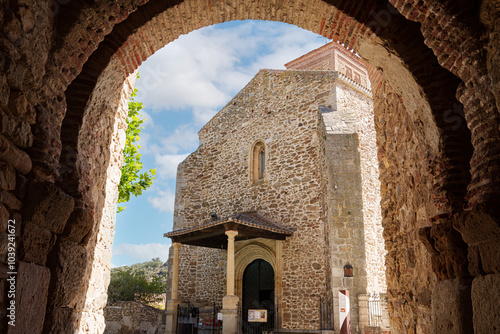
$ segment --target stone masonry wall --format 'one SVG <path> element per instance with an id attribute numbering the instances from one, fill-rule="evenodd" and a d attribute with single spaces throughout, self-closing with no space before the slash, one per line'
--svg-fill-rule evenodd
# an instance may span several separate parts
<path id="1" fill-rule="evenodd" d="M 337 315 L 339 307 L 338 296 L 339 290 L 349 289 L 351 310 L 351 333 L 359 333 L 357 295 L 366 293 L 367 287 L 366 255 L 364 238 L 363 209 L 360 160 L 358 148 L 358 135 L 354 133 L 347 133 L 339 134 L 327 133 L 326 152 L 329 170 L 329 213 L 331 265 L 332 269 L 332 288 L 335 304 L 335 315 Z M 344 277 L 344 267 L 347 263 L 353 267 L 353 277 Z M 334 317 L 336 329 L 340 329 L 339 317 Z"/>
<path id="2" fill-rule="evenodd" d="M 388 253 L 386 257 L 389 305 L 389 311 L 391 315 L 391 332 L 400 333 L 425 333 L 431 326 L 431 311 L 432 289 L 436 281 L 436 276 L 429 268 L 433 267 L 424 245 L 419 241 L 419 229 L 430 225 L 429 218 L 435 216 L 438 212 L 432 201 L 433 180 L 431 176 L 433 171 L 428 169 L 435 157 L 436 149 L 428 146 L 429 139 L 420 123 L 412 121 L 408 111 L 398 95 L 383 82 L 371 80 L 379 85 L 374 97 L 376 114 L 378 157 L 380 162 L 380 171 L 383 219 L 385 246 Z M 394 138 L 406 138 L 403 142 Z"/>
<path id="3" fill-rule="evenodd" d="M 334 92 L 335 98 L 332 105 L 322 107 L 322 114 L 328 134 L 359 134 L 359 145 L 362 187 L 359 195 L 362 200 L 362 207 L 360 212 L 362 216 L 361 231 L 365 237 L 366 254 L 367 262 L 360 267 L 366 267 L 367 276 L 367 285 L 361 292 L 386 292 L 385 265 L 385 253 L 382 231 L 380 201 L 380 187 L 374 118 L 373 104 L 367 82 L 368 74 L 366 67 L 359 58 L 337 44 L 332 42 L 286 64 L 287 69 L 296 69 L 309 70 L 326 69 L 340 72 L 335 82 Z M 347 76 L 345 70 L 346 62 L 361 75 L 361 82 L 354 81 L 352 76 Z M 346 163 L 330 157 L 330 164 L 341 164 Z M 335 184 L 330 186 L 330 194 L 338 193 L 332 188 Z M 335 267 L 339 273 L 343 266 L 339 265 Z M 354 240 L 354 234 L 349 234 L 350 240 Z M 336 207 L 338 202 L 330 204 Z M 343 275 L 338 274 L 333 276 L 342 277 Z"/>
<path id="4" fill-rule="evenodd" d="M 358 142 L 355 149 L 359 152 L 361 183 L 362 216 L 363 224 L 362 223 L 366 261 L 366 272 L 367 276 L 366 287 L 368 293 L 379 292 L 385 293 L 387 288 L 385 274 L 385 251 L 380 203 L 381 198 L 380 194 L 379 165 L 377 154 L 376 135 L 374 119 L 373 103 L 370 92 L 340 73 L 335 82 L 335 103 L 332 107 L 332 112 L 322 112 L 328 134 L 357 134 Z"/>
<path id="5" fill-rule="evenodd" d="M 216 212 L 220 218 L 238 212 L 254 210 L 284 226 L 297 228 L 296 232 L 283 243 L 283 277 L 282 324 L 284 328 L 318 329 L 319 297 L 326 293 L 327 273 L 325 226 L 327 216 L 325 197 L 326 185 L 324 151 L 324 139 L 321 135 L 323 124 L 319 116 L 319 105 L 328 104 L 332 88 L 332 74 L 328 72 L 309 73 L 298 71 L 266 71 L 261 72 L 222 110 L 200 131 L 200 148 L 180 165 L 179 172 L 184 172 L 177 187 L 175 219 L 175 228 L 195 225 L 207 220 L 211 212 Z M 181 250 L 180 291 L 180 300 L 192 300 L 212 292 L 205 280 L 193 279 L 196 271 L 225 270 L 224 254 L 218 260 L 203 261 L 200 250 L 193 252 L 183 246 Z M 262 140 L 266 143 L 267 160 L 265 182 L 250 186 L 249 169 L 250 149 L 257 140 Z M 195 183 L 187 181 L 195 177 L 200 181 Z"/>
<path id="6" fill-rule="evenodd" d="M 132 301 L 133 302 L 116 302 L 108 304 L 104 309 L 104 316 L 106 320 L 106 324 L 104 334 L 161 334 L 162 319 L 164 311 L 152 307 L 141 303 Z"/>
<path id="7" fill-rule="evenodd" d="M 89 256 L 88 260 L 91 264 L 86 275 L 87 290 L 80 323 L 78 329 L 84 333 L 102 332 L 104 328 L 104 319 L 103 310 L 107 302 L 107 288 L 110 280 L 111 256 L 116 218 L 116 205 L 118 198 L 118 186 L 121 175 L 120 169 L 123 163 L 123 157 L 122 150 L 125 145 L 126 119 L 128 111 L 128 101 L 134 87 L 136 77 L 136 73 L 132 73 L 121 85 L 116 85 L 122 80 L 113 80 L 113 75 L 103 75 L 98 86 L 110 86 L 113 81 L 116 86 L 114 95 L 104 96 L 98 88 L 87 108 L 88 117 L 84 119 L 83 127 L 80 136 L 84 137 L 79 142 L 87 144 L 79 151 L 88 152 L 101 152 L 102 148 L 89 145 L 96 134 L 96 127 L 92 115 L 98 114 L 104 120 L 103 114 L 115 115 L 115 122 L 112 123 L 109 164 L 106 168 L 105 179 L 100 182 L 94 182 L 94 199 L 101 198 L 104 202 L 102 206 L 102 214 L 96 216 L 99 220 L 94 223 L 94 235 L 89 237 L 91 241 L 89 247 L 89 253 L 93 252 L 93 256 Z M 96 165 L 80 169 L 90 171 L 89 179 L 99 180 L 97 173 L 101 173 L 101 168 Z M 111 67 L 107 70 L 119 75 L 116 68 Z"/>
<path id="8" fill-rule="evenodd" d="M 86 104 L 106 66 L 118 60 L 122 82 L 151 54 L 179 36 L 199 28 L 226 21 L 249 19 L 274 20 L 293 24 L 335 40 L 352 49 L 377 69 L 385 82 L 373 84 L 379 153 L 381 158 L 382 204 L 387 251 L 389 305 L 397 333 L 431 332 L 430 303 L 433 277 L 453 277 L 439 266 L 433 267 L 430 258 L 451 260 L 457 267 L 471 267 L 459 274 L 474 277 L 471 291 L 475 331 L 489 334 L 500 327 L 496 296 L 487 293 L 498 286 L 500 269 L 498 196 L 500 187 L 499 140 L 500 136 L 498 46 L 499 9 L 496 0 L 454 2 L 429 0 L 351 1 L 282 1 L 198 2 L 189 0 L 177 2 L 134 0 L 121 3 L 109 1 L 14 0 L 0 2 L 0 85 L 2 186 L 0 211 L 3 217 L 0 238 L 6 239 L 5 220 L 15 217 L 17 224 L 18 314 L 19 323 L 30 323 L 30 332 L 40 332 L 46 322 L 58 325 L 52 332 L 74 332 L 80 310 L 64 307 L 55 314 L 48 305 L 54 303 L 54 292 L 61 291 L 72 299 L 84 299 L 86 284 L 75 284 L 80 272 L 74 270 L 76 261 L 65 262 L 69 247 L 60 243 L 62 232 L 92 226 L 96 211 L 74 202 L 91 196 L 88 188 L 80 187 L 81 176 L 61 178 L 68 152 L 77 152 L 78 136 Z M 429 243 L 429 253 L 416 240 L 417 231 L 430 225 L 453 234 L 457 231 L 467 246 L 438 251 Z M 466 117 L 451 114 L 457 122 L 446 123 L 456 102 L 457 87 L 461 103 L 456 104 Z M 116 86 L 102 87 L 102 95 L 111 95 Z M 108 134 L 93 140 L 102 142 L 107 151 Z M 6 261 L 2 257 L 2 280 L 7 272 Z M 438 147 L 446 137 L 454 139 L 447 142 L 442 152 Z M 0 310 L 6 310 L 8 299 L 2 299 Z M 103 151 L 104 155 L 92 159 L 106 159 L 110 156 Z M 435 233 L 431 240 L 440 241 L 439 233 Z M 64 269 L 67 280 L 57 272 Z M 438 213 L 445 219 L 434 219 Z M 449 255 L 458 249 L 456 257 Z M 80 246 L 70 248 L 82 251 Z"/>
<path id="9" fill-rule="evenodd" d="M 331 248 L 333 290 L 336 303 L 338 303 L 338 289 L 349 289 L 351 298 L 351 330 L 358 331 L 357 295 L 360 294 L 386 291 L 385 266 L 385 252 L 382 234 L 380 202 L 380 183 L 378 179 L 378 164 L 373 113 L 373 104 L 370 92 L 338 72 L 334 87 L 334 104 L 320 108 L 327 132 L 327 155 L 329 170 L 329 197 Z M 346 264 L 354 266 L 354 278 L 345 278 L 343 269 Z"/>

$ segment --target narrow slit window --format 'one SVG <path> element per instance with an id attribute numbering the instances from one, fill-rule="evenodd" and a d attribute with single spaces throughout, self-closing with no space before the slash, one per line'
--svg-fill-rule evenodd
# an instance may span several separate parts
<path id="1" fill-rule="evenodd" d="M 251 184 L 265 179 L 266 165 L 266 153 L 265 144 L 260 141 L 255 143 L 252 150 L 251 155 L 250 174 Z"/>
<path id="2" fill-rule="evenodd" d="M 264 179 L 265 167 L 265 150 L 263 146 L 260 149 L 258 158 L 259 160 L 259 171 L 258 175 L 259 179 Z"/>

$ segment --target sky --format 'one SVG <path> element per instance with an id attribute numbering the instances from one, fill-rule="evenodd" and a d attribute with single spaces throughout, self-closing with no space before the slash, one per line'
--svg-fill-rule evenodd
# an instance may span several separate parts
<path id="1" fill-rule="evenodd" d="M 261 69 L 285 69 L 284 64 L 331 41 L 326 38 L 289 24 L 264 21 L 233 21 L 203 28 L 181 36 L 158 51 L 144 62 L 139 68 L 140 78 L 136 81 L 137 95 L 136 100 L 144 104 L 141 114 L 145 120 L 139 143 L 145 170 L 156 169 L 156 177 L 151 187 L 140 196 L 122 204 L 127 208 L 117 215 L 115 235 L 112 254 L 112 267 L 135 264 L 157 257 L 166 262 L 171 239 L 164 238 L 162 234 L 172 230 L 175 193 L 175 180 L 177 165 L 198 148 L 198 131 L 244 87 Z"/>

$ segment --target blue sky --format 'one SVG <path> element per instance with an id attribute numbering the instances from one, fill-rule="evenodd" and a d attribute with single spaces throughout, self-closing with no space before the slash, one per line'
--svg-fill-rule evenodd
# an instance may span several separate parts
<path id="1" fill-rule="evenodd" d="M 261 68 L 284 69 L 284 64 L 330 41 L 320 36 L 288 24 L 263 21 L 234 21 L 200 29 L 180 37 L 147 59 L 139 68 L 140 77 L 136 83 L 138 90 L 137 100 L 145 105 L 142 114 L 146 119 L 140 140 L 142 160 L 146 169 L 155 168 L 157 173 L 153 186 L 137 198 L 133 198 L 123 205 L 128 208 L 117 215 L 116 229 L 113 248 L 112 266 L 129 265 L 159 257 L 163 261 L 167 260 L 170 240 L 162 237 L 164 233 L 172 230 L 175 189 L 175 178 L 177 166 L 184 158 L 198 147 L 198 132 L 204 124 L 229 102 L 254 76 Z"/>

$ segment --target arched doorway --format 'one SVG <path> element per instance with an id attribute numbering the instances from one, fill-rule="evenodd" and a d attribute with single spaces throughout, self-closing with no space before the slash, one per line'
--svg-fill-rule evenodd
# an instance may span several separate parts
<path id="1" fill-rule="evenodd" d="M 275 274 L 273 268 L 269 262 L 258 258 L 248 265 L 245 270 L 243 275 L 242 310 L 242 329 L 243 333 L 259 333 L 270 328 L 274 328 L 275 292 Z M 249 315 L 250 310 L 267 310 L 266 318 L 256 319 Z"/>
<path id="2" fill-rule="evenodd" d="M 5 2 L 2 9 L 8 15 L 1 31 L 12 39 L 3 50 L 7 56 L 1 81 L 4 87 L 12 86 L 11 102 L 3 105 L 24 116 L 26 99 L 37 114 L 32 135 L 26 122 L 11 121 L 22 131 L 6 134 L 18 147 L 5 140 L 9 148 L 3 159 L 8 163 L 5 174 L 12 176 L 14 166 L 17 171 L 18 192 L 3 192 L 3 201 L 13 216 L 20 217 L 21 203 L 24 229 L 20 231 L 19 261 L 31 277 L 42 277 L 35 288 L 23 288 L 23 300 L 37 299 L 40 312 L 17 313 L 17 317 L 27 316 L 32 326 L 45 326 L 48 332 L 73 332 L 79 321 L 84 305 L 93 305 L 92 310 L 101 310 L 105 294 L 87 294 L 89 271 L 95 271 L 101 284 L 110 268 L 101 269 L 102 256 L 96 244 L 103 230 L 112 231 L 113 227 L 99 225 L 105 195 L 102 186 L 109 157 L 109 140 L 114 117 L 104 118 L 108 110 L 116 110 L 113 103 L 102 103 L 99 93 L 108 98 L 118 91 L 111 83 L 123 83 L 125 75 L 134 71 L 139 63 L 155 50 L 189 30 L 223 21 L 247 18 L 273 20 L 293 23 L 351 46 L 379 70 L 373 74 L 376 89 L 379 154 L 386 169 L 382 174 L 383 212 L 389 271 L 390 309 L 399 333 L 427 332 L 435 322 L 431 316 L 431 302 L 440 300 L 432 292 L 436 280 L 450 280 L 465 276 L 474 278 L 473 300 L 475 329 L 487 332 L 495 318 L 496 300 L 491 292 L 498 284 L 498 259 L 492 249 L 498 249 L 498 169 L 498 88 L 490 78 L 498 78 L 495 63 L 498 39 L 489 33 L 495 26 L 493 1 L 463 3 L 459 6 L 443 1 L 365 1 L 353 2 L 251 1 L 241 2 L 143 1 L 121 4 L 102 1 L 72 3 L 27 1 L 28 7 L 21 7 L 18 1 Z M 464 144 L 452 140 L 442 145 L 454 150 L 445 154 L 436 148 L 443 138 L 465 138 L 465 143 L 475 145 L 469 176 L 449 175 L 467 167 L 470 158 L 462 154 Z M 454 101 L 442 92 L 448 86 L 463 103 L 466 120 L 448 122 Z M 45 218 L 47 204 L 69 211 L 56 223 Z M 96 109 L 82 125 L 83 111 L 93 90 Z M 456 239 L 457 228 L 467 244 L 446 251 L 439 247 Z M 418 113 L 430 98 L 439 98 L 431 109 L 437 113 L 429 118 Z M 456 90 L 447 72 L 435 73 L 442 66 L 463 80 Z M 412 79 L 401 83 L 406 70 L 423 74 L 418 83 Z M 432 130 L 433 121 L 444 122 L 451 136 Z M 460 124 L 470 126 L 472 138 L 468 139 L 455 130 Z M 436 258 L 433 263 L 419 241 L 420 235 Z M 74 210 L 61 190 L 78 199 Z M 48 20 L 30 20 L 34 13 L 53 18 Z M 94 326 L 97 312 L 89 316 L 88 326 Z M 33 211 L 45 219 L 30 220 Z M 106 90 L 95 85 L 99 75 Z M 28 33 L 20 33 L 20 17 L 25 17 L 21 26 Z M 31 183 L 25 199 L 26 178 Z M 42 289 L 47 297 L 35 298 Z M 108 76 L 101 69 L 107 65 L 110 70 Z M 89 149 L 88 143 L 96 143 L 97 149 Z M 446 156 L 459 157 L 459 164 Z M 460 255 L 454 250 L 466 247 Z M 64 228 L 69 236 L 58 233 Z M 450 260 L 445 266 L 439 261 Z M 419 230 L 432 226 L 434 230 Z M 1 90 L 9 95 L 9 88 Z"/>

